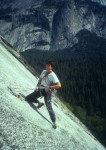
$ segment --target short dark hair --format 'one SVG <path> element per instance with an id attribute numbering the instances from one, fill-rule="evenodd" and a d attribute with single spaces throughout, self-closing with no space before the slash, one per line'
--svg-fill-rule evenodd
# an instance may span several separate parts
<path id="1" fill-rule="evenodd" d="M 54 67 L 53 61 L 49 60 L 45 63 L 48 64 L 50 64 L 52 68 L 53 67 Z"/>

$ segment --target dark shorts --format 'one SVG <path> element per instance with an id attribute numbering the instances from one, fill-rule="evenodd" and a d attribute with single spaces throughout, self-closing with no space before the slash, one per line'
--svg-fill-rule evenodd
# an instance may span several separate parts
<path id="1" fill-rule="evenodd" d="M 43 90 L 38 90 L 40 91 L 35 91 L 27 96 L 25 97 L 27 98 L 25 98 L 28 103 L 36 103 L 40 102 L 36 99 L 42 96 L 44 96 L 45 103 L 48 111 L 51 119 L 53 123 L 54 122 L 56 121 L 55 114 L 53 110 L 51 102 L 52 92 L 50 91 L 46 92 Z"/>

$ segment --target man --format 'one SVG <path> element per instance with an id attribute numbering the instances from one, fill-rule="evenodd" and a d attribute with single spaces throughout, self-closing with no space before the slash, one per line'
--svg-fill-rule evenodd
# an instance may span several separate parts
<path id="1" fill-rule="evenodd" d="M 54 128 L 58 127 L 56 125 L 56 119 L 54 111 L 52 107 L 51 100 L 53 90 L 57 89 L 61 87 L 61 84 L 58 78 L 55 73 L 54 73 L 52 69 L 53 69 L 53 65 L 52 61 L 48 61 L 46 64 L 46 70 L 43 70 L 40 76 L 40 78 L 36 86 L 35 91 L 26 97 L 26 100 L 29 102 L 33 102 L 38 103 L 38 106 L 37 107 L 39 108 L 43 106 L 45 104 L 40 102 L 36 99 L 40 97 L 40 96 L 44 96 L 45 103 L 51 119 L 53 123 L 52 127 Z"/>

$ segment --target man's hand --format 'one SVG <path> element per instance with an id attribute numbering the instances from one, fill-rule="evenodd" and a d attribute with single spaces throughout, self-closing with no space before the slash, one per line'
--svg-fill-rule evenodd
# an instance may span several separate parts
<path id="1" fill-rule="evenodd" d="M 38 91 L 39 89 L 37 85 L 34 91 Z"/>
<path id="2" fill-rule="evenodd" d="M 50 89 L 48 85 L 46 88 L 45 86 L 45 92 L 48 92 Z"/>

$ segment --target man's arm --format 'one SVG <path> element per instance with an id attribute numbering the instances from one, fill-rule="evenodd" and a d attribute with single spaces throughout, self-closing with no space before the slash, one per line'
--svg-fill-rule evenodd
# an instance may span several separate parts
<path id="1" fill-rule="evenodd" d="M 49 89 L 57 89 L 61 88 L 61 83 L 59 82 L 55 83 L 54 85 L 50 86 L 49 85 Z"/>
<path id="2" fill-rule="evenodd" d="M 59 82 L 55 83 L 55 84 L 51 86 L 45 87 L 45 91 L 48 92 L 51 88 L 51 90 L 56 89 L 57 89 L 61 88 L 61 84 L 62 83 Z"/>
<path id="3" fill-rule="evenodd" d="M 45 91 L 48 92 L 51 88 L 51 90 L 56 89 L 57 89 L 61 88 L 61 84 L 62 83 L 59 82 L 55 83 L 55 84 L 51 86 L 45 87 Z"/>
<path id="4" fill-rule="evenodd" d="M 38 81 L 37 85 L 38 87 L 41 83 L 42 79 L 40 78 Z"/>
<path id="5" fill-rule="evenodd" d="M 39 86 L 41 83 L 42 79 L 40 78 L 38 81 L 38 82 L 35 88 L 35 91 L 38 91 Z"/>

